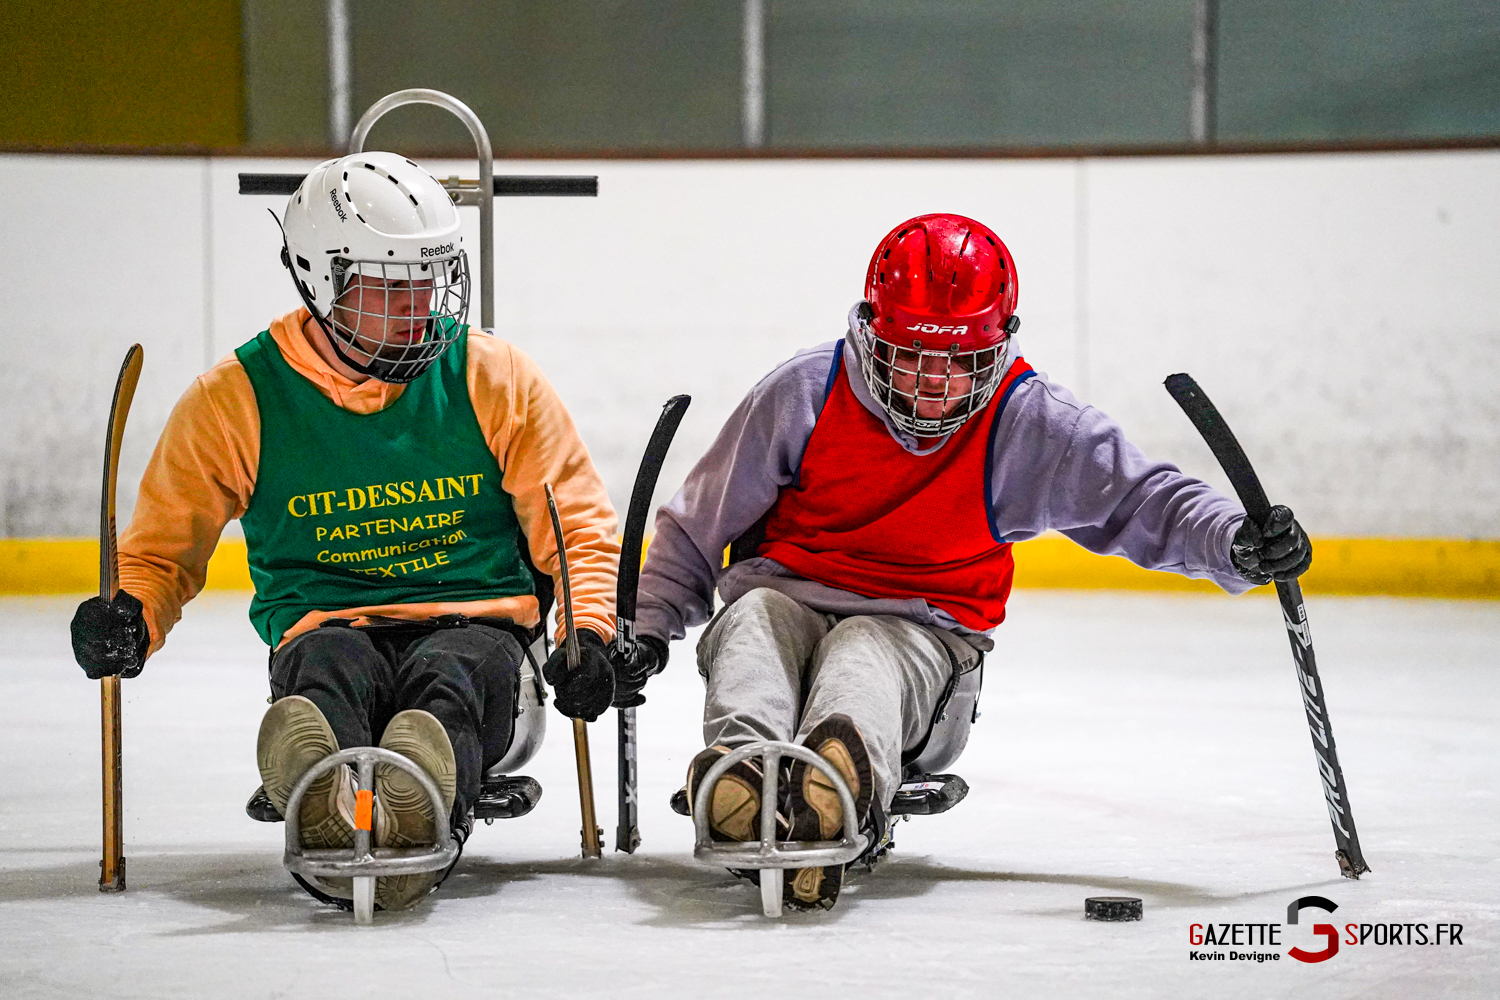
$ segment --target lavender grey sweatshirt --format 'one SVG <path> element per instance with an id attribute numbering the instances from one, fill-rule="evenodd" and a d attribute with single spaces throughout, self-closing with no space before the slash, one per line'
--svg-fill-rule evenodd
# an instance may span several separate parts
<path id="1" fill-rule="evenodd" d="M 1152 461 L 1126 439 L 1120 426 L 1099 410 L 1079 403 L 1067 390 L 1040 373 L 1017 387 L 1003 412 L 993 445 L 991 518 L 997 537 L 1019 543 L 1054 528 L 1093 553 L 1123 556 L 1145 568 L 1210 579 L 1234 595 L 1252 588 L 1230 564 L 1230 543 L 1245 515 L 1239 504 L 1168 463 Z M 741 402 L 675 496 L 660 509 L 640 579 L 637 615 L 639 633 L 675 640 L 711 617 L 715 587 L 727 605 L 758 586 L 773 588 L 818 611 L 842 615 L 887 614 L 956 631 L 982 649 L 992 644 L 923 599 L 870 598 L 807 580 L 774 561 L 759 556 L 722 568 L 724 548 L 757 522 L 775 504 L 781 488 L 792 483 L 822 406 L 836 342 L 797 353 L 760 381 Z M 909 453 L 926 455 L 944 446 L 946 438 L 925 449 L 890 423 L 863 383 L 857 336 L 843 339 L 843 364 L 856 397 Z M 1007 365 L 1021 354 L 1017 338 L 1011 337 Z M 856 329 L 857 303 L 849 317 L 851 331 Z"/>

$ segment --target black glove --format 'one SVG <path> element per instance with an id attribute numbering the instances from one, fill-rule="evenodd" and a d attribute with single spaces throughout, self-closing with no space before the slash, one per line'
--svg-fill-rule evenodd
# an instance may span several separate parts
<path id="1" fill-rule="evenodd" d="M 99 597 L 92 597 L 79 606 L 71 623 L 71 638 L 75 659 L 91 680 L 117 675 L 127 678 L 136 677 L 142 670 L 150 643 L 150 636 L 141 601 L 123 590 L 117 592 L 113 601 L 107 602 Z"/>
<path id="2" fill-rule="evenodd" d="M 554 691 L 553 703 L 564 715 L 592 722 L 611 706 L 615 689 L 614 673 L 603 639 L 592 629 L 581 627 L 576 630 L 580 665 L 575 669 L 569 669 L 565 646 L 556 647 L 543 666 L 543 676 Z"/>
<path id="3" fill-rule="evenodd" d="M 613 705 L 617 708 L 632 708 L 646 703 L 642 691 L 648 679 L 663 670 L 668 660 L 668 647 L 666 642 L 654 636 L 641 636 L 622 653 L 617 644 L 611 644 L 609 650 L 610 660 L 615 672 L 615 691 Z"/>
<path id="4" fill-rule="evenodd" d="M 1288 507 L 1279 505 L 1272 508 L 1263 526 L 1258 526 L 1248 516 L 1234 537 L 1231 547 L 1231 562 L 1243 578 L 1261 586 L 1272 581 L 1289 581 L 1305 573 L 1312 562 L 1312 549 L 1308 538 Z"/>

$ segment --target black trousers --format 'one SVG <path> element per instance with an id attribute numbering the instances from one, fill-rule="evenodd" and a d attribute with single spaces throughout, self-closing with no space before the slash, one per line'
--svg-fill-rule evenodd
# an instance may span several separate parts
<path id="1" fill-rule="evenodd" d="M 378 745 L 387 724 L 400 711 L 420 708 L 440 720 L 453 746 L 457 768 L 453 823 L 461 824 L 478 795 L 485 771 L 501 759 L 511 742 L 518 705 L 520 666 L 525 654 L 519 639 L 505 629 L 470 623 L 457 627 L 432 627 L 424 624 L 380 626 L 359 629 L 329 624 L 296 637 L 271 656 L 270 683 L 273 699 L 299 694 L 313 702 L 327 719 L 342 749 Z"/>

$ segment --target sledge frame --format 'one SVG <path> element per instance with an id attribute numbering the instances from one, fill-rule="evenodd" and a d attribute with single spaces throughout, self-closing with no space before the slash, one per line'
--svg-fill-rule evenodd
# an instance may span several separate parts
<path id="1" fill-rule="evenodd" d="M 763 915 L 772 918 L 781 916 L 785 868 L 799 869 L 849 863 L 861 856 L 869 839 L 859 832 L 854 798 L 845 780 L 829 762 L 808 747 L 779 741 L 756 741 L 728 752 L 712 765 L 704 777 L 692 805 L 695 834 L 694 859 L 706 864 L 733 869 L 759 869 Z M 776 841 L 776 810 L 763 805 L 777 802 L 780 759 L 789 756 L 812 765 L 831 780 L 839 796 L 844 819 L 844 837 L 835 841 Z M 708 813 L 714 787 L 732 766 L 755 756 L 761 757 L 763 770 L 760 840 L 741 843 L 715 842 L 710 836 Z"/>
<path id="2" fill-rule="evenodd" d="M 442 870 L 455 863 L 460 848 L 453 838 L 437 784 L 415 763 L 403 755 L 377 747 L 357 747 L 331 754 L 310 767 L 291 791 L 285 813 L 285 851 L 282 862 L 289 871 L 304 877 L 353 878 L 355 923 L 365 926 L 373 922 L 375 878 Z M 373 848 L 373 830 L 356 822 L 353 848 L 305 849 L 300 840 L 300 807 L 302 798 L 315 779 L 345 764 L 355 764 L 358 791 L 372 793 L 375 764 L 393 765 L 416 779 L 434 807 L 433 847 L 411 848 Z"/>

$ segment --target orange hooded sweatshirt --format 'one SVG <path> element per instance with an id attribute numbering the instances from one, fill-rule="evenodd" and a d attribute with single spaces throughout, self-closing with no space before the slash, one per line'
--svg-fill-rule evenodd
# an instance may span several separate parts
<path id="1" fill-rule="evenodd" d="M 181 615 L 181 608 L 203 588 L 208 564 L 225 524 L 245 513 L 255 488 L 260 448 L 260 418 L 251 380 L 233 353 L 195 380 L 174 407 L 144 475 L 131 522 L 120 540 L 120 584 L 143 603 L 155 653 Z M 567 546 L 576 624 L 590 627 L 607 640 L 613 636 L 618 551 L 616 515 L 603 484 L 563 404 L 534 362 L 512 345 L 471 328 L 468 344 L 467 383 L 480 430 L 503 472 L 502 488 L 510 495 L 534 565 L 552 576 L 559 596 L 562 584 L 543 484 L 553 483 Z M 394 403 L 405 387 L 371 379 L 357 384 L 332 368 L 308 340 L 309 311 L 301 309 L 275 320 L 268 329 L 289 365 L 339 407 L 358 414 L 375 413 Z M 478 601 L 333 608 L 308 613 L 283 635 L 282 644 L 330 617 L 360 618 L 369 614 L 420 620 L 447 613 L 508 617 L 527 627 L 539 623 L 539 607 L 535 596 L 510 596 Z"/>

